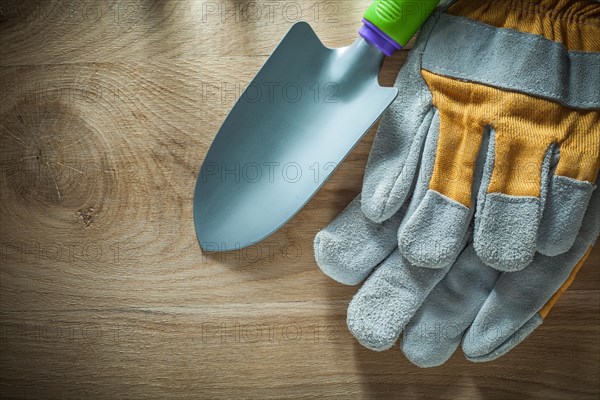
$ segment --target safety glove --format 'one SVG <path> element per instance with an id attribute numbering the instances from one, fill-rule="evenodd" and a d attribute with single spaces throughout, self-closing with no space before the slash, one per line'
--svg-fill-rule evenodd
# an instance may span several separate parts
<path id="1" fill-rule="evenodd" d="M 362 211 L 370 221 L 381 223 L 393 218 L 407 202 L 419 171 L 419 163 L 426 137 L 435 131 L 438 137 L 434 152 L 434 166 L 425 195 L 398 234 L 399 248 L 404 257 L 414 264 L 430 268 L 447 268 L 460 253 L 471 221 L 474 217 L 473 243 L 476 252 L 484 263 L 502 271 L 517 271 L 530 263 L 536 251 L 549 256 L 567 252 L 575 240 L 596 181 L 600 160 L 600 4 L 590 1 L 555 0 L 525 1 L 458 0 L 444 12 L 436 12 L 422 28 L 417 43 L 396 82 L 400 95 L 383 118 L 373 145 L 365 175 L 361 200 Z M 486 136 L 491 142 L 484 160 L 486 170 L 481 183 L 484 188 L 473 201 L 475 162 Z M 554 158 L 558 160 L 555 168 L 550 168 Z"/>
<path id="2" fill-rule="evenodd" d="M 442 302 L 448 307 L 457 306 L 451 323 L 461 318 L 460 328 L 445 351 L 433 351 L 418 362 L 420 341 L 410 344 L 414 334 L 405 335 L 403 347 L 410 358 L 423 365 L 435 365 L 449 356 L 468 328 L 502 315 L 500 305 L 517 316 L 512 326 L 484 347 L 476 334 L 462 346 L 472 360 L 488 360 L 512 348 L 507 344 L 531 331 L 548 311 L 544 305 L 565 279 L 565 273 L 575 270 L 584 255 L 577 241 L 590 245 L 595 239 L 593 221 L 597 224 L 597 210 L 581 226 L 598 172 L 600 144 L 600 9 L 597 3 L 582 1 L 499 2 L 458 0 L 446 11 L 447 1 L 422 28 L 414 48 L 396 83 L 401 93 L 381 122 L 368 162 L 362 194 L 315 238 L 315 257 L 323 272 L 342 283 L 357 284 L 373 273 L 351 303 L 348 314 L 349 328 L 362 344 L 378 351 L 392 346 L 412 318 L 411 334 L 424 325 L 418 320 L 433 321 L 436 310 L 433 294 L 452 293 Z M 495 298 L 503 287 L 504 299 L 520 292 L 519 282 L 536 283 L 520 289 L 531 292 L 531 299 L 520 307 L 507 307 L 513 303 Z M 533 260 L 531 280 L 520 280 L 519 274 L 498 271 L 519 271 Z M 461 273 L 472 278 L 464 281 L 467 287 L 452 284 Z"/>

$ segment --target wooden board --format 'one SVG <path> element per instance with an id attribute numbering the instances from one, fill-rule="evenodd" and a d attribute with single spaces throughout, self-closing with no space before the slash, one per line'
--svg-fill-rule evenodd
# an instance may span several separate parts
<path id="1" fill-rule="evenodd" d="M 236 253 L 203 255 L 198 247 L 192 221 L 193 190 L 200 163 L 222 121 L 245 86 L 293 21 L 308 20 L 328 47 L 349 45 L 368 0 L 271 2 L 178 0 L 161 2 L 124 0 L 116 2 L 3 2 L 0 6 L 0 201 L 0 318 L 0 396 L 10 398 L 388 398 L 499 399 L 548 398 L 591 399 L 600 396 L 600 252 L 596 249 L 571 289 L 562 297 L 541 329 L 508 355 L 490 364 L 469 364 L 459 352 L 443 367 L 421 370 L 405 360 L 397 347 L 378 354 L 358 345 L 345 326 L 345 309 L 356 288 L 342 286 L 324 276 L 313 261 L 312 238 L 358 193 L 374 131 L 370 132 L 315 198 L 288 225 L 264 243 Z M 381 80 L 389 86 L 405 58 L 405 51 L 386 62 Z"/>

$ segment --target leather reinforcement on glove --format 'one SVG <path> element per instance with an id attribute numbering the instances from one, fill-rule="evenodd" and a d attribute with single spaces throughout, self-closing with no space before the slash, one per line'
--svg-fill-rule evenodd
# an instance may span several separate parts
<path id="1" fill-rule="evenodd" d="M 600 5 L 589 1 L 544 0 L 535 2 L 515 1 L 461 0 L 443 4 L 422 27 L 415 45 L 396 82 L 401 94 L 382 119 L 368 162 L 362 193 L 315 239 L 315 258 L 323 272 L 341 283 L 354 285 L 369 277 L 348 308 L 348 327 L 364 346 L 380 351 L 392 346 L 404 330 L 402 349 L 409 359 L 420 366 L 437 365 L 445 361 L 462 341 L 465 356 L 474 361 L 491 360 L 507 352 L 539 325 L 553 303 L 571 281 L 597 238 L 600 222 L 597 192 L 588 208 L 597 179 L 600 154 Z"/>

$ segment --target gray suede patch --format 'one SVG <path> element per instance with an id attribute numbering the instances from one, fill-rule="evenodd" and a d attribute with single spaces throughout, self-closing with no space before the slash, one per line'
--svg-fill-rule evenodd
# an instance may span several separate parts
<path id="1" fill-rule="evenodd" d="M 533 197 L 522 197 L 506 195 L 501 193 L 491 193 L 486 196 L 485 205 L 481 212 L 474 243 L 477 253 L 486 264 L 502 271 L 517 271 L 523 269 L 532 261 L 536 248 L 536 240 L 539 222 L 540 199 Z"/>
<path id="2" fill-rule="evenodd" d="M 402 351 L 409 360 L 420 367 L 429 367 L 441 365 L 452 355 L 461 342 L 464 333 L 469 327 L 487 298 L 501 272 L 482 264 L 476 256 L 472 246 L 467 246 L 443 280 L 436 286 L 419 309 L 404 331 L 401 346 Z"/>
<path id="3" fill-rule="evenodd" d="M 432 269 L 413 266 L 403 259 L 399 251 L 396 251 L 377 268 L 353 298 L 348 308 L 347 323 L 351 332 L 361 344 L 368 348 L 379 351 L 390 348 L 397 340 L 401 332 L 433 288 L 447 274 L 447 269 Z"/>
<path id="4" fill-rule="evenodd" d="M 521 326 L 509 337 L 497 347 L 492 350 L 488 353 L 477 356 L 470 356 L 471 352 L 465 351 L 465 357 L 472 362 L 487 362 L 492 361 L 504 355 L 514 348 L 524 340 L 538 327 L 543 323 L 543 319 L 537 312 L 524 324 Z M 494 336 L 502 332 L 499 330 L 490 334 L 490 332 L 481 332 L 481 335 Z"/>
<path id="5" fill-rule="evenodd" d="M 499 28 L 458 16 L 443 14 L 440 18 L 435 30 L 431 33 L 423 57 L 423 68 L 432 72 L 451 77 L 524 93 L 558 102 L 571 108 L 592 109 L 600 107 L 600 53 L 596 52 L 568 51 L 562 44 L 540 36 L 505 28 Z M 463 45 L 468 39 L 468 46 Z"/>
<path id="6" fill-rule="evenodd" d="M 404 114 L 393 109 L 387 112 L 381 122 L 370 153 L 363 182 L 362 195 L 362 210 L 367 217 L 376 222 L 381 222 L 391 217 L 406 201 L 410 196 L 411 190 L 418 172 L 419 160 L 424 142 L 430 127 L 433 114 L 432 108 L 425 115 L 420 115 L 415 112 L 411 117 L 415 121 L 408 121 Z M 415 123 L 418 128 L 413 132 L 408 132 L 415 127 Z M 423 118 L 418 122 L 416 118 Z"/>
<path id="7" fill-rule="evenodd" d="M 576 180 L 568 177 L 558 176 L 552 176 L 546 204 L 540 224 L 537 242 L 537 248 L 540 253 L 550 256 L 561 254 L 569 250 L 575 241 L 583 220 L 584 215 L 595 187 L 592 183 Z"/>
<path id="8" fill-rule="evenodd" d="M 397 231 L 404 214 L 400 212 L 393 217 L 382 223 L 376 223 L 365 217 L 361 209 L 359 196 L 352 201 L 343 212 L 338 215 L 330 224 L 316 235 L 314 243 L 314 249 L 316 262 L 324 273 L 339 282 L 348 285 L 355 285 L 364 280 L 376 266 L 388 256 L 397 246 Z"/>
<path id="9" fill-rule="evenodd" d="M 410 217 L 407 224 L 403 228 L 399 237 L 399 245 L 404 256 L 415 265 L 428 268 L 442 268 L 451 265 L 464 247 L 467 230 L 471 216 L 471 211 L 463 205 L 433 190 L 429 190 L 415 212 Z"/>

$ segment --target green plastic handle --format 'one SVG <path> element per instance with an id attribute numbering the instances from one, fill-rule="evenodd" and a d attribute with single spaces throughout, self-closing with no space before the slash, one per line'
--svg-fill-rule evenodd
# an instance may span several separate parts
<path id="1" fill-rule="evenodd" d="M 403 47 L 409 41 L 428 17 L 434 10 L 439 2 L 439 0 L 375 0 L 362 17 L 373 24 Z"/>

